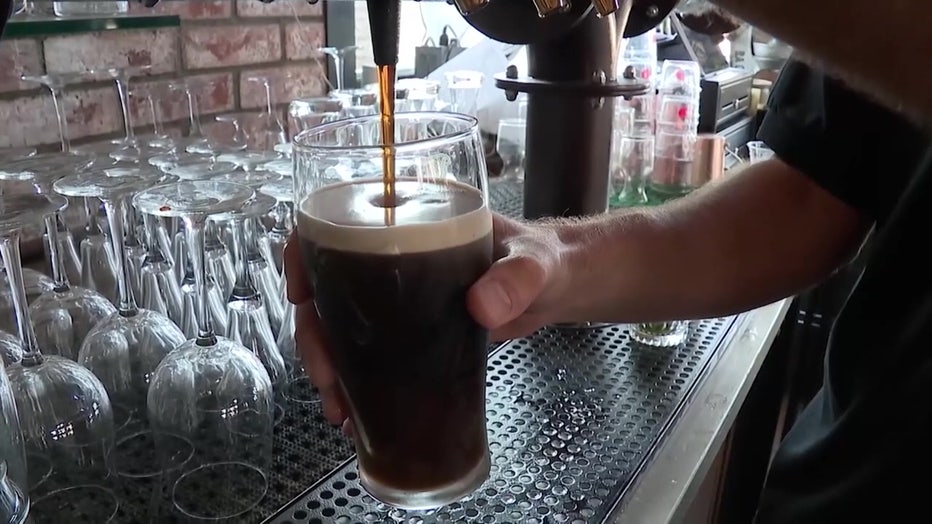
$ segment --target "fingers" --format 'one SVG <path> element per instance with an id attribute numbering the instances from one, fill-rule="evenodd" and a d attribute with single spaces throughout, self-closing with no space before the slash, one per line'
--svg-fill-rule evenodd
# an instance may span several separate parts
<path id="1" fill-rule="evenodd" d="M 318 319 L 312 303 L 306 302 L 296 306 L 296 321 L 295 340 L 297 349 L 305 369 L 313 384 L 318 388 L 325 418 L 333 424 L 341 424 L 346 418 L 347 411 L 339 390 L 339 386 L 322 337 Z"/>
<path id="2" fill-rule="evenodd" d="M 548 279 L 547 269 L 537 258 L 524 253 L 508 255 L 495 262 L 492 266 L 467 292 L 467 307 L 477 322 L 491 330 L 502 327 L 520 317 L 541 293 Z"/>
<path id="3" fill-rule="evenodd" d="M 297 237 L 296 233 L 293 232 L 287 242 L 284 251 L 284 267 L 287 283 L 287 290 L 288 300 L 294 304 L 301 304 L 307 301 L 311 298 L 311 290 L 303 264 Z"/>

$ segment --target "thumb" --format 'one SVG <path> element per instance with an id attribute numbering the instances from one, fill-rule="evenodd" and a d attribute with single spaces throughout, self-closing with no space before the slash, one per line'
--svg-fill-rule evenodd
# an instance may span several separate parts
<path id="1" fill-rule="evenodd" d="M 542 292 L 547 280 L 547 271 L 537 260 L 526 255 L 512 255 L 496 261 L 488 271 L 470 288 L 467 294 L 467 306 L 474 319 L 488 329 L 494 329 L 506 324 L 522 315 L 526 311 Z"/>

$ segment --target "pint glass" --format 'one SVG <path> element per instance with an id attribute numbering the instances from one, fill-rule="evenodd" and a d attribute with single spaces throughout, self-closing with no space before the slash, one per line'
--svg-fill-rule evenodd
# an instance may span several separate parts
<path id="1" fill-rule="evenodd" d="M 489 475 L 490 464 L 485 421 L 485 378 L 488 334 L 468 315 L 465 297 L 468 289 L 492 263 L 492 217 L 488 202 L 487 174 L 477 122 L 471 117 L 449 113 L 402 113 L 396 115 L 394 206 L 387 205 L 378 115 L 366 116 L 324 124 L 301 133 L 294 139 L 296 218 L 304 265 L 310 279 L 323 332 L 354 422 L 359 473 L 363 487 L 375 498 L 403 509 L 426 509 L 454 502 L 478 488 Z"/>

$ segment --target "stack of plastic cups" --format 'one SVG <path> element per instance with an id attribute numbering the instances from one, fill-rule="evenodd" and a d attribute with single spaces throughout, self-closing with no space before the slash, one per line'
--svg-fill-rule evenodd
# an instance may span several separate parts
<path id="1" fill-rule="evenodd" d="M 701 71 L 696 62 L 664 61 L 658 81 L 658 93 L 655 100 L 656 111 L 655 118 L 654 155 L 652 169 L 647 186 L 647 193 L 651 204 L 659 204 L 686 194 L 694 188 L 690 186 L 694 151 L 697 135 L 699 106 Z M 689 333 L 689 321 L 671 320 L 635 324 L 630 331 L 632 338 L 642 344 L 660 347 L 675 347 L 685 342 Z"/>
<path id="2" fill-rule="evenodd" d="M 698 125 L 701 71 L 697 62 L 668 60 L 664 62 L 659 80 L 656 117 L 655 162 L 654 170 L 649 185 L 648 190 L 652 199 L 661 202 L 682 196 L 694 189 L 690 184 L 690 176 Z"/>
<path id="3" fill-rule="evenodd" d="M 654 105 L 656 81 L 657 54 L 656 31 L 649 31 L 641 35 L 623 40 L 623 48 L 622 58 L 619 62 L 619 70 L 615 72 L 618 77 L 632 76 L 637 79 L 646 81 L 651 85 L 648 94 L 633 97 L 627 101 L 627 105 L 633 108 L 634 112 L 632 135 L 641 136 L 654 133 Z M 619 99 L 618 104 L 622 103 Z"/>

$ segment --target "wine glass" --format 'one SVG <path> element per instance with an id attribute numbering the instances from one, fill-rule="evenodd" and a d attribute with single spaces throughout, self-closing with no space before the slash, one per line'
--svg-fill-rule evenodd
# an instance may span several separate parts
<path id="1" fill-rule="evenodd" d="M 51 185 L 55 179 L 70 171 L 85 169 L 95 163 L 95 158 L 91 155 L 72 153 L 67 155 L 57 154 L 46 154 L 34 156 L 0 166 L 0 180 L 9 181 L 27 182 L 33 185 L 36 193 L 47 193 L 51 191 Z M 73 236 L 60 216 L 55 216 L 58 262 L 71 282 L 79 282 L 82 274 L 82 267 Z M 46 232 L 45 239 L 46 259 L 51 262 L 57 262 L 52 259 L 53 250 L 50 238 Z M 31 284 L 27 280 L 27 288 Z"/>
<path id="2" fill-rule="evenodd" d="M 294 228 L 293 209 L 293 181 L 290 177 L 267 183 L 260 187 L 260 191 L 276 199 L 276 204 L 271 213 L 272 225 L 267 235 L 271 253 L 277 270 L 282 274 L 284 248 Z"/>
<path id="3" fill-rule="evenodd" d="M 77 361 L 92 371 L 106 387 L 115 411 L 115 421 L 119 429 L 134 432 L 145 419 L 145 401 L 150 377 L 165 355 L 185 341 L 185 337 L 178 327 L 165 315 L 138 307 L 129 278 L 124 249 L 124 218 L 127 199 L 136 190 L 157 184 L 159 180 L 139 174 L 120 173 L 117 177 L 103 173 L 69 175 L 56 181 L 54 188 L 60 194 L 71 197 L 98 197 L 104 204 L 110 230 L 110 236 L 119 269 L 118 279 L 119 307 L 117 311 L 102 320 L 88 333 L 80 347 Z"/>
<path id="4" fill-rule="evenodd" d="M 248 255 L 250 251 L 255 252 L 255 237 L 247 231 L 247 223 L 266 215 L 276 202 L 265 194 L 258 194 L 236 211 L 212 216 L 212 221 L 228 224 L 232 231 L 231 242 L 236 272 L 233 290 L 226 304 L 227 318 L 226 337 L 241 344 L 252 351 L 261 361 L 269 374 L 276 396 L 277 405 L 283 406 L 284 388 L 287 382 L 289 368 L 278 348 L 269 304 L 281 305 L 277 293 L 270 297 L 263 295 L 257 287 L 255 276 L 250 270 Z M 276 422 L 284 413 L 283 409 L 276 409 Z M 281 318 L 277 318 L 278 324 L 280 328 Z"/>
<path id="5" fill-rule="evenodd" d="M 125 137 L 111 142 L 120 148 L 110 153 L 112 158 L 130 161 L 139 161 L 146 152 L 135 136 L 133 117 L 129 102 L 129 87 L 130 79 L 151 70 L 152 65 L 139 65 L 119 68 L 105 68 L 93 71 L 91 74 L 108 77 L 114 81 L 119 96 L 124 123 Z"/>
<path id="6" fill-rule="evenodd" d="M 28 489 L 28 478 L 24 445 L 14 398 L 5 370 L 5 362 L 0 360 L 0 522 L 12 524 L 20 524 L 25 522 L 29 510 Z M 10 335 L 2 334 L 0 345 Z"/>
<path id="7" fill-rule="evenodd" d="M 175 446 L 169 443 L 181 438 L 193 444 L 193 457 L 182 466 L 167 484 L 175 511 L 189 518 L 219 520 L 241 515 L 257 506 L 268 492 L 274 409 L 272 382 L 261 361 L 241 344 L 216 336 L 207 309 L 207 276 L 204 263 L 205 227 L 209 216 L 238 210 L 255 195 L 247 186 L 213 181 L 185 181 L 154 187 L 137 194 L 133 202 L 141 212 L 166 217 L 178 217 L 184 221 L 198 290 L 197 307 L 198 335 L 169 354 L 157 368 L 151 380 L 148 396 L 149 420 L 160 455 L 164 457 L 166 448 L 173 453 Z"/>
<path id="8" fill-rule="evenodd" d="M 61 147 L 61 152 L 68 153 L 71 151 L 67 120 L 62 103 L 64 88 L 68 85 L 81 80 L 83 73 L 48 73 L 50 74 L 34 76 L 30 75 L 25 75 L 21 78 L 24 82 L 40 84 L 44 86 L 48 89 L 51 96 L 56 116 L 59 131 Z"/>
<path id="9" fill-rule="evenodd" d="M 0 360 L 4 365 L 8 365 L 16 363 L 20 361 L 22 357 L 22 347 L 18 338 L 11 334 L 4 331 L 0 331 Z"/>
<path id="10" fill-rule="evenodd" d="M 18 333 L 24 350 L 23 360 L 7 369 L 24 437 L 33 503 L 30 516 L 37 522 L 75 522 L 92 518 L 94 522 L 108 522 L 114 517 L 118 508 L 118 501 L 109 486 L 112 470 L 111 454 L 114 437 L 113 413 L 108 395 L 102 383 L 90 371 L 73 361 L 54 355 L 44 356 L 34 330 L 24 291 L 20 253 L 20 232 L 23 227 L 40 222 L 46 217 L 52 217 L 66 206 L 66 199 L 56 195 L 29 194 L 0 199 L 0 251 L 11 281 Z"/>

